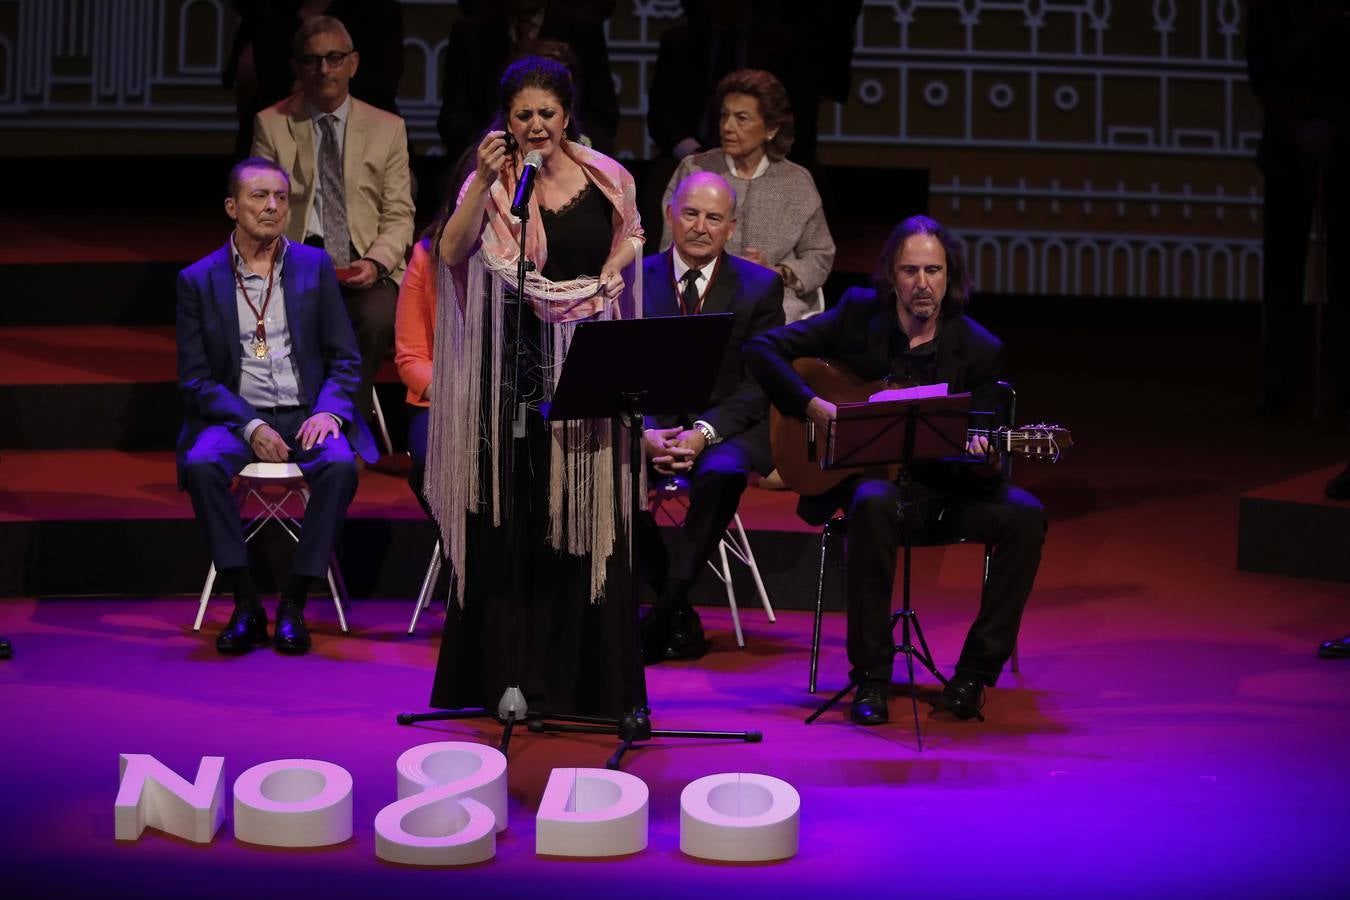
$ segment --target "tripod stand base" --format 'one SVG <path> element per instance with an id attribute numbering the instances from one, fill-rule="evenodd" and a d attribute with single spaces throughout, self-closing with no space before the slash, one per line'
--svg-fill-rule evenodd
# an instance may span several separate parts
<path id="1" fill-rule="evenodd" d="M 619 738 L 621 744 L 606 763 L 607 769 L 618 769 L 626 752 L 639 742 L 657 738 L 732 740 L 754 743 L 762 742 L 762 733 L 758 731 L 715 731 L 658 729 L 652 728 L 649 709 L 637 708 L 617 719 L 581 716 L 544 716 L 530 719 L 527 726 L 532 733 L 549 733 L 613 734 Z"/>
<path id="2" fill-rule="evenodd" d="M 429 721 L 439 721 L 478 718 L 491 718 L 503 725 L 503 733 L 497 748 L 505 755 L 508 751 L 510 741 L 513 731 L 514 725 L 518 718 L 514 712 L 509 712 L 505 717 L 490 712 L 485 708 L 468 708 L 459 710 L 451 710 L 422 713 L 401 713 L 396 716 L 397 724 L 408 725 Z"/>
<path id="3" fill-rule="evenodd" d="M 606 763 L 607 769 L 618 769 L 625 754 L 636 744 L 657 738 L 721 740 L 737 740 L 748 743 L 760 743 L 764 737 L 758 730 L 734 731 L 656 729 L 652 727 L 649 708 L 637 708 L 616 719 L 612 718 L 529 712 L 524 719 L 528 732 L 535 733 L 613 734 L 620 739 L 620 745 Z M 503 754 L 507 753 L 512 730 L 517 720 L 513 714 L 503 719 L 481 707 L 421 713 L 401 713 L 395 718 L 399 725 L 413 725 L 421 722 L 481 718 L 491 718 L 503 725 L 503 735 L 498 747 Z"/>
<path id="4" fill-rule="evenodd" d="M 892 633 L 897 623 L 903 620 L 904 624 L 902 643 L 893 646 L 891 652 L 892 666 L 896 655 L 901 654 L 905 655 L 917 748 L 921 753 L 923 748 L 920 728 L 914 664 L 916 660 L 945 687 L 949 681 L 936 667 L 918 619 L 917 612 L 907 607 L 892 613 L 890 628 Z M 855 676 L 840 690 L 823 703 L 805 719 L 805 724 L 811 724 L 847 694 L 858 687 L 862 679 Z M 909 640 L 911 626 L 917 639 L 917 646 Z"/>

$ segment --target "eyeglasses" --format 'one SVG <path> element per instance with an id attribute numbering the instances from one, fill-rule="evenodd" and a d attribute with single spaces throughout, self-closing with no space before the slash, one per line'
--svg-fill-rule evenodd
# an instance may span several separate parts
<path id="1" fill-rule="evenodd" d="M 334 69 L 341 65 L 353 51 L 335 51 L 322 55 L 301 55 L 296 59 L 302 67 L 308 70 L 317 70 L 323 62 L 327 63 L 328 68 Z"/>

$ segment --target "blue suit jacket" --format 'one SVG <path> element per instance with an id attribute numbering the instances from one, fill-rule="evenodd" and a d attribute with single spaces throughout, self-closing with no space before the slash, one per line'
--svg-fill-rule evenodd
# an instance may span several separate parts
<path id="1" fill-rule="evenodd" d="M 691 410 L 682 415 L 649 417 L 648 427 L 688 426 L 695 420 L 707 421 L 721 438 L 745 446 L 758 472 L 767 473 L 773 468 L 768 435 L 768 401 L 758 382 L 748 373 L 741 349 L 750 338 L 784 324 L 782 280 L 775 271 L 725 253 L 704 296 L 701 313 L 733 313 L 734 320 L 727 350 L 722 360 L 707 410 Z M 682 312 L 673 277 L 672 249 L 643 259 L 643 317 L 679 316 Z"/>
<path id="2" fill-rule="evenodd" d="M 180 272 L 177 282 L 176 334 L 178 357 L 178 382 L 186 407 L 177 450 L 180 481 L 185 454 L 201 431 L 212 424 L 241 429 L 259 415 L 239 393 L 241 375 L 240 340 L 235 282 L 229 243 Z M 329 256 L 323 251 L 293 242 L 287 248 L 281 275 L 287 319 L 300 389 L 310 399 L 311 411 L 335 414 L 345 423 L 344 432 L 356 452 L 368 461 L 378 460 L 378 451 L 368 427 L 355 410 L 353 396 L 359 382 L 360 353 Z"/>

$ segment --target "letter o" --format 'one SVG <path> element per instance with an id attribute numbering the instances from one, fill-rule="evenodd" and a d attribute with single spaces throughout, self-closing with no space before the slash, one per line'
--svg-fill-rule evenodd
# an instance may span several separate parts
<path id="1" fill-rule="evenodd" d="M 261 763 L 242 773 L 234 783 L 234 831 L 237 839 L 260 845 L 284 847 L 316 847 L 340 843 L 352 837 L 352 776 L 344 768 L 322 760 L 287 759 Z"/>
<path id="2" fill-rule="evenodd" d="M 785 859 L 797 854 L 799 842 L 800 795 L 790 784 L 772 776 L 750 773 L 722 773 L 703 777 L 688 784 L 681 793 L 680 847 L 682 852 L 698 858 L 723 861 L 755 862 Z"/>

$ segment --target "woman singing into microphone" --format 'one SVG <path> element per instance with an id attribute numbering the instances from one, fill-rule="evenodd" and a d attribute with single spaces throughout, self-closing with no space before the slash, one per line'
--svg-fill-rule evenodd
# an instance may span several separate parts
<path id="1" fill-rule="evenodd" d="M 551 398 L 573 327 L 580 321 L 640 316 L 640 265 L 634 266 L 643 242 L 632 177 L 617 162 L 566 137 L 574 91 L 568 69 L 552 60 L 531 55 L 509 66 L 500 84 L 501 127 L 489 131 L 477 148 L 477 167 L 459 190 L 458 203 L 438 241 L 438 297 L 425 496 L 438 523 L 460 605 L 447 618 L 430 702 L 438 708 L 496 707 L 505 687 L 520 685 L 532 711 L 616 716 L 645 703 L 645 683 L 624 676 L 626 655 L 637 651 L 631 626 L 627 448 L 624 431 L 609 420 L 549 424 L 538 407 Z M 539 157 L 526 227 L 525 256 L 535 269 L 526 279 L 519 323 L 515 296 L 521 222 L 509 212 L 527 155 Z M 526 412 L 524 438 L 513 437 L 512 383 L 517 374 Z M 517 328 L 524 341 L 522 359 L 515 360 Z"/>

